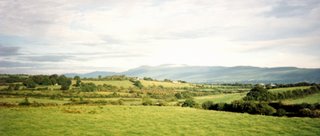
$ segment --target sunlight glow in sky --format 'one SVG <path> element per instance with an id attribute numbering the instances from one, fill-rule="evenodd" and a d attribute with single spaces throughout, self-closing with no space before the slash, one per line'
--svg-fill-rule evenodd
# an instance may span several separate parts
<path id="1" fill-rule="evenodd" d="M 175 0 L 27 0 L 0 0 L 0 73 L 59 73 L 105 71 L 123 71 L 143 65 L 155 66 L 165 64 L 184 64 L 194 66 L 237 66 L 241 65 L 265 67 L 288 66 L 313 68 L 320 67 L 320 0 L 314 0 Z"/>

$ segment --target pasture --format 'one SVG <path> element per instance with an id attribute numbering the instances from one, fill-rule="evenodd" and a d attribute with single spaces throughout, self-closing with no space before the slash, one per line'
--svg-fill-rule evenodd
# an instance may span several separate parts
<path id="1" fill-rule="evenodd" d="M 106 81 L 102 80 L 98 81 L 94 80 L 82 80 L 83 83 L 94 83 L 96 85 L 101 85 L 105 84 L 114 86 L 121 87 L 125 88 L 134 87 L 132 82 L 131 82 L 128 80 L 104 80 Z M 73 79 L 73 84 L 75 84 L 75 82 Z"/>
<path id="2" fill-rule="evenodd" d="M 310 104 L 315 103 L 320 103 L 320 93 L 316 93 L 318 94 L 315 94 L 301 98 L 293 99 L 287 99 L 283 101 L 284 103 L 289 104 L 295 104 L 308 103 L 312 103 Z"/>
<path id="3" fill-rule="evenodd" d="M 282 92 L 295 90 L 300 89 L 298 90 L 302 89 L 300 90 L 310 88 L 310 86 L 300 86 L 298 87 L 292 87 L 280 88 L 270 89 L 267 91 L 272 92 Z"/>
<path id="4" fill-rule="evenodd" d="M 150 86 L 148 87 L 153 86 L 161 86 L 171 88 L 177 88 L 188 87 L 192 87 L 192 84 L 188 83 L 181 83 L 165 82 L 153 81 L 141 80 L 142 85 L 147 87 Z"/>
<path id="5" fill-rule="evenodd" d="M 242 135 L 246 136 L 255 135 L 266 136 L 275 135 L 320 135 L 320 119 L 302 118 L 292 118 L 255 115 L 204 110 L 191 108 L 171 107 L 139 106 L 57 106 L 55 107 L 40 107 L 36 108 L 32 107 L 20 108 L 0 108 L 0 135 L 5 136 L 20 135 L 18 136 L 41 135 L 154 135 L 152 136 L 172 135 L 233 135 L 237 136 Z"/>
<path id="6" fill-rule="evenodd" d="M 211 101 L 215 103 L 230 103 L 235 100 L 239 100 L 243 98 L 246 94 L 247 93 L 232 93 L 230 94 L 222 94 L 212 95 L 204 96 L 194 97 L 194 100 L 198 103 L 202 103 L 206 101 Z"/>

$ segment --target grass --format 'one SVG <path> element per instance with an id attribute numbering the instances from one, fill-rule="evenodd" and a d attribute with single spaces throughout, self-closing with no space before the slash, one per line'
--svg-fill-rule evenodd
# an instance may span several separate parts
<path id="1" fill-rule="evenodd" d="M 117 81 L 117 80 L 104 81 L 100 81 L 86 80 L 82 80 L 81 82 L 87 83 L 91 83 L 90 82 L 95 84 L 98 85 L 102 85 L 104 84 L 111 85 L 119 87 L 127 88 L 132 87 L 134 87 L 132 82 L 131 82 L 128 80 Z M 75 81 L 73 81 L 73 84 L 75 84 Z"/>
<path id="2" fill-rule="evenodd" d="M 311 87 L 309 86 L 302 86 L 298 87 L 294 87 L 280 88 L 270 89 L 267 91 L 274 92 L 282 92 L 295 90 L 300 89 L 306 89 Z"/>
<path id="3" fill-rule="evenodd" d="M 198 103 L 202 103 L 206 101 L 213 101 L 215 103 L 231 103 L 232 101 L 241 99 L 247 94 L 245 93 L 233 93 L 231 94 L 220 94 L 214 95 L 204 96 L 198 97 L 194 97 L 194 100 Z"/>
<path id="4" fill-rule="evenodd" d="M 84 106 L 61 106 L 59 107 L 18 108 L 0 108 L 0 136 L 11 136 L 16 135 L 23 136 L 34 135 L 32 136 L 43 135 L 151 135 L 153 136 L 172 135 L 232 135 L 236 136 L 243 135 L 248 136 L 253 135 L 257 135 L 261 136 L 266 135 L 295 135 L 299 136 L 304 135 L 320 135 L 320 119 L 302 118 L 294 118 L 278 117 L 222 112 L 187 108 L 173 107 L 151 107 L 135 106 Z"/>
<path id="5" fill-rule="evenodd" d="M 289 99 L 282 101 L 285 103 L 289 104 L 293 104 L 308 103 L 320 103 L 320 93 L 315 94 L 311 95 L 301 98 L 295 99 Z"/>
<path id="6" fill-rule="evenodd" d="M 160 86 L 160 85 L 164 87 L 180 88 L 185 87 L 192 87 L 192 85 L 188 83 L 178 83 L 166 82 L 152 81 L 140 80 L 144 87 L 145 86 L 151 86 L 155 85 L 156 86 Z"/>
<path id="7" fill-rule="evenodd" d="M 30 97 L 28 98 L 29 102 L 33 102 L 34 101 L 40 103 L 52 103 L 63 104 L 69 102 L 66 99 L 64 100 L 49 99 L 43 98 L 34 98 Z M 24 98 L 21 97 L 17 97 L 19 98 L 0 98 L 0 102 L 16 103 L 20 103 L 21 102 L 26 98 L 22 97 Z"/>
<path id="8" fill-rule="evenodd" d="M 8 88 L 8 86 L 0 86 L 0 90 L 4 90 Z"/>

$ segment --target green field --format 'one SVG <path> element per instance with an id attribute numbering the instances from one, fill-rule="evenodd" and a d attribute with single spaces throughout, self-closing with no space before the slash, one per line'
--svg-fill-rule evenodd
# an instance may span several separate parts
<path id="1" fill-rule="evenodd" d="M 280 88 L 270 89 L 267 91 L 274 92 L 282 92 L 295 90 L 300 89 L 306 89 L 311 87 L 309 86 L 302 86 L 298 87 L 294 87 Z"/>
<path id="2" fill-rule="evenodd" d="M 315 94 L 301 98 L 295 99 L 289 99 L 282 101 L 285 103 L 289 104 L 293 104 L 308 103 L 320 103 L 320 93 L 316 93 L 318 94 Z"/>
<path id="3" fill-rule="evenodd" d="M 149 87 L 152 86 L 160 86 L 160 85 L 164 87 L 180 88 L 183 87 L 192 87 L 192 85 L 188 83 L 176 83 L 166 82 L 152 81 L 140 80 L 143 86 Z M 102 84 L 112 85 L 114 86 L 126 88 L 133 87 L 133 83 L 128 80 L 116 81 L 117 80 L 104 81 L 86 80 L 82 80 L 82 82 L 87 83 L 93 83 L 97 85 L 104 85 Z M 73 84 L 75 84 L 75 82 L 73 79 Z"/>
<path id="4" fill-rule="evenodd" d="M 194 100 L 198 103 L 202 103 L 206 101 L 211 101 L 215 103 L 229 103 L 235 100 L 239 100 L 243 98 L 246 94 L 247 93 L 234 93 L 230 94 L 220 94 L 214 95 L 204 96 L 198 97 L 194 97 Z"/>
<path id="5" fill-rule="evenodd" d="M 164 87 L 171 87 L 175 88 L 188 87 L 192 87 L 192 85 L 188 83 L 178 83 L 166 82 L 152 81 L 140 80 L 143 85 L 146 86 L 160 86 L 160 85 Z"/>
<path id="6" fill-rule="evenodd" d="M 101 85 L 105 84 L 114 86 L 121 87 L 125 88 L 134 87 L 132 82 L 128 81 L 130 80 L 126 80 L 116 81 L 118 80 L 103 81 L 87 80 L 82 80 L 83 83 L 93 83 L 97 85 Z M 73 81 L 73 84 L 75 84 L 75 81 Z"/>
<path id="7" fill-rule="evenodd" d="M 0 90 L 7 89 L 9 87 L 7 86 L 0 86 Z"/>
<path id="8" fill-rule="evenodd" d="M 33 101 L 40 103 L 52 103 L 63 104 L 68 102 L 67 99 L 57 100 L 42 98 L 34 98 L 30 97 L 28 98 L 29 102 L 35 102 Z M 19 97 L 21 98 L 0 98 L 0 102 L 15 103 L 19 103 L 23 101 L 24 101 L 25 98 Z"/>
<path id="9" fill-rule="evenodd" d="M 32 136 L 43 135 L 146 135 L 150 136 L 177 135 L 232 135 L 237 136 L 242 135 L 246 136 L 251 135 L 267 136 L 274 135 L 320 135 L 320 119 L 302 118 L 296 118 L 276 117 L 244 114 L 202 110 L 198 109 L 177 107 L 133 106 L 69 106 L 59 106 L 61 107 L 15 108 L 0 108 L 0 136 L 25 136 L 34 135 Z"/>

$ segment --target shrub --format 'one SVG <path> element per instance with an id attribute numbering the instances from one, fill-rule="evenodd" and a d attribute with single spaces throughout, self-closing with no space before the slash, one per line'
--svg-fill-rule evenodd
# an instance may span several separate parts
<path id="1" fill-rule="evenodd" d="M 32 80 L 34 79 L 29 78 L 27 79 L 22 83 L 28 88 L 35 88 L 36 87 L 36 83 Z"/>
<path id="2" fill-rule="evenodd" d="M 265 115 L 271 115 L 275 113 L 276 111 L 277 110 L 267 104 L 261 103 L 257 105 L 259 105 L 258 108 L 259 106 L 258 110 L 260 114 Z"/>
<path id="3" fill-rule="evenodd" d="M 202 103 L 202 108 L 205 109 L 209 110 L 213 110 L 213 105 L 215 104 L 211 101 L 207 101 Z"/>
<path id="4" fill-rule="evenodd" d="M 182 107 L 196 107 L 197 105 L 197 103 L 192 99 L 187 99 L 183 102 Z"/>
<path id="5" fill-rule="evenodd" d="M 143 87 L 142 83 L 138 80 L 134 81 L 132 81 L 134 86 L 138 87 L 139 89 L 143 88 Z"/>
<path id="6" fill-rule="evenodd" d="M 308 108 L 304 108 L 299 110 L 299 115 L 304 116 L 308 116 L 312 115 L 312 111 Z"/>
<path id="7" fill-rule="evenodd" d="M 286 111 L 283 109 L 281 108 L 277 110 L 276 115 L 279 116 L 285 116 L 286 115 Z"/>
<path id="8" fill-rule="evenodd" d="M 24 106 L 29 106 L 31 104 L 26 96 L 25 98 L 21 103 L 20 101 L 19 105 Z"/>
<path id="9" fill-rule="evenodd" d="M 94 83 L 82 83 L 81 86 L 81 91 L 86 92 L 92 92 L 96 91 L 97 87 Z"/>

